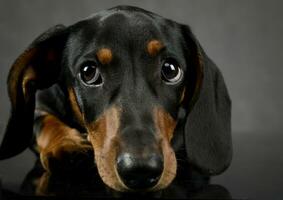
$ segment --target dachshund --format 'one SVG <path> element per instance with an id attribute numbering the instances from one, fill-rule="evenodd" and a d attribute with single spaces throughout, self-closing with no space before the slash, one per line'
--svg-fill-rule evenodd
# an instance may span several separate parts
<path id="1" fill-rule="evenodd" d="M 179 172 L 180 160 L 189 166 L 184 171 L 194 169 L 203 175 L 210 176 L 222 173 L 230 165 L 232 157 L 231 118 L 231 101 L 221 72 L 211 59 L 207 56 L 189 27 L 140 8 L 129 6 L 118 6 L 94 14 L 70 26 L 56 25 L 39 36 L 16 60 L 10 70 L 7 83 L 11 106 L 11 113 L 0 150 L 0 159 L 5 159 L 16 155 L 29 147 L 38 155 L 45 170 L 50 173 L 67 173 L 86 165 L 90 165 L 97 169 L 100 177 L 105 184 L 116 191 L 157 191 L 166 188 Z"/>

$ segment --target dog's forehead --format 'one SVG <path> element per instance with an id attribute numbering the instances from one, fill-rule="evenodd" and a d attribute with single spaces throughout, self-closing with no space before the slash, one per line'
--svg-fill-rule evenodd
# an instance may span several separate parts
<path id="1" fill-rule="evenodd" d="M 157 25 L 154 25 L 153 21 L 149 19 L 144 15 L 137 13 L 131 14 L 116 12 L 109 16 L 108 16 L 102 20 L 99 20 L 100 29 L 96 36 L 96 41 L 102 45 L 104 45 L 107 43 L 115 44 L 119 44 L 123 46 L 129 46 L 129 44 L 132 44 L 140 46 L 144 44 L 144 43 L 152 38 L 157 38 L 161 40 L 161 36 L 159 28 Z"/>
<path id="2" fill-rule="evenodd" d="M 99 60 L 103 60 L 103 63 L 107 64 L 116 61 L 125 64 L 126 61 L 133 62 L 143 63 L 151 60 L 145 59 L 148 56 L 155 58 L 161 50 L 166 50 L 162 52 L 179 59 L 180 64 L 184 64 L 182 42 L 183 38 L 180 26 L 177 22 L 170 20 L 146 11 L 139 11 L 119 10 L 107 10 L 94 15 L 73 25 L 64 51 L 66 62 L 72 68 L 71 71 L 77 70 L 78 66 L 86 59 L 96 59 L 98 55 L 102 55 Z M 135 61 L 131 60 L 135 57 Z"/>
<path id="3" fill-rule="evenodd" d="M 141 11 L 117 10 L 108 10 L 103 12 L 96 14 L 82 21 L 75 25 L 75 33 L 72 34 L 71 40 L 73 45 L 83 47 L 80 49 L 85 49 L 89 48 L 93 50 L 95 47 L 98 51 L 99 47 L 109 47 L 113 46 L 117 48 L 124 47 L 134 47 L 134 49 L 138 49 L 135 47 L 140 47 L 140 49 L 144 49 L 151 40 L 157 40 L 163 43 L 171 43 L 167 41 L 173 38 L 173 36 L 176 37 L 176 34 L 169 34 L 173 31 L 173 27 L 168 27 L 168 20 L 154 14 Z M 171 21 L 171 25 L 175 23 Z"/>

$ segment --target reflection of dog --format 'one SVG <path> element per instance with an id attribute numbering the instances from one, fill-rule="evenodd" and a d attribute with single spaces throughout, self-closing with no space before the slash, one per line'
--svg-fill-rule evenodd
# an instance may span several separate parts
<path id="1" fill-rule="evenodd" d="M 107 187 L 100 179 L 96 170 L 86 173 L 81 171 L 73 174 L 73 176 L 66 176 L 66 174 L 51 174 L 43 170 L 39 162 L 36 162 L 34 168 L 28 173 L 23 182 L 20 194 L 24 195 L 33 196 L 33 195 L 48 196 L 80 197 L 80 198 L 87 197 L 87 199 L 94 198 L 109 197 L 107 198 L 116 197 L 131 197 L 140 199 L 150 197 L 158 198 L 191 199 L 231 199 L 230 193 L 223 187 L 219 185 L 209 184 L 207 177 L 203 177 L 196 173 L 190 175 L 194 177 L 183 176 L 177 176 L 171 184 L 165 189 L 161 191 L 151 192 L 143 193 L 145 192 L 118 192 Z"/>
<path id="2" fill-rule="evenodd" d="M 44 168 L 50 172 L 67 171 L 81 165 L 81 160 L 87 152 L 94 150 L 95 162 L 101 178 L 105 184 L 118 191 L 137 190 L 157 190 L 167 187 L 176 175 L 177 163 L 175 153 L 184 147 L 188 163 L 205 175 L 219 174 L 229 166 L 232 154 L 230 130 L 230 100 L 221 73 L 212 61 L 207 57 L 188 27 L 136 7 L 119 6 L 96 14 L 69 27 L 58 25 L 50 29 L 37 38 L 31 45 L 16 61 L 12 67 L 8 79 L 8 86 L 12 107 L 12 113 L 0 151 L 0 157 L 4 159 L 20 153 L 34 140 L 34 150 L 39 153 Z M 32 137 L 34 131 L 36 137 Z"/>

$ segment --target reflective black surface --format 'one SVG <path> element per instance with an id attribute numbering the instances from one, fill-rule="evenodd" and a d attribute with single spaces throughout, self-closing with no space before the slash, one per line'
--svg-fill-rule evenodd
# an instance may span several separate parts
<path id="1" fill-rule="evenodd" d="M 32 169 L 26 176 L 18 192 L 13 192 L 7 188 L 3 188 L 2 193 L 3 197 L 8 199 L 13 198 L 31 197 L 35 196 L 68 197 L 93 198 L 103 198 L 122 197 L 143 198 L 147 197 L 162 198 L 185 198 L 196 199 L 211 198 L 230 199 L 231 197 L 228 191 L 222 186 L 209 183 L 209 179 L 199 176 L 196 173 L 192 181 L 192 178 L 184 179 L 184 177 L 177 177 L 171 185 L 166 189 L 162 191 L 149 193 L 119 193 L 110 189 L 104 185 L 96 171 L 90 173 L 64 174 L 54 176 L 49 174 L 43 170 L 39 162 L 36 162 L 34 167 Z"/>
<path id="2" fill-rule="evenodd" d="M 205 177 L 199 176 L 198 174 L 178 176 L 170 186 L 165 190 L 155 193 L 142 194 L 128 193 L 124 194 L 118 193 L 106 187 L 102 182 L 96 171 L 89 173 L 64 174 L 53 176 L 48 175 L 35 160 L 34 155 L 28 150 L 18 156 L 8 160 L 0 162 L 0 174 L 2 181 L 2 199 L 6 197 L 6 199 L 23 198 L 29 199 L 37 195 L 41 196 L 55 197 L 77 197 L 90 199 L 101 198 L 122 197 L 143 198 L 147 197 L 166 198 L 214 199 L 282 199 L 283 195 L 283 153 L 281 143 L 283 137 L 281 134 L 269 133 L 258 133 L 250 134 L 239 133 L 233 134 L 234 148 L 234 155 L 232 164 L 227 171 L 220 175 L 213 177 L 209 180 Z"/>

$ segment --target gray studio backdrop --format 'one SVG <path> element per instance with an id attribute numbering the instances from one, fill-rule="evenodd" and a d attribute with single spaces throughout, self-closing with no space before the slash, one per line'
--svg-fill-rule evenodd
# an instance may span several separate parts
<path id="1" fill-rule="evenodd" d="M 35 37 L 48 28 L 58 23 L 69 25 L 89 15 L 94 12 L 120 4 L 127 4 L 139 6 L 180 22 L 190 25 L 208 54 L 222 70 L 233 101 L 233 131 L 238 132 L 245 132 L 254 133 L 266 131 L 279 132 L 283 129 L 283 113 L 279 109 L 283 107 L 282 82 L 283 68 L 281 60 L 283 56 L 282 44 L 283 26 L 282 21 L 283 17 L 282 10 L 283 4 L 279 1 L 255 0 L 251 1 L 203 0 L 162 0 L 156 1 L 152 0 L 112 1 L 103 0 L 74 1 L 68 0 L 60 1 L 26 0 L 28 1 L 0 0 L 0 64 L 1 68 L 0 81 L 0 111 L 0 130 L 3 132 L 10 108 L 6 88 L 6 79 L 9 68 L 14 60 Z"/>
<path id="2" fill-rule="evenodd" d="M 6 81 L 9 68 L 15 59 L 35 37 L 53 25 L 60 23 L 67 25 L 71 24 L 95 12 L 121 4 L 135 5 L 154 12 L 182 23 L 189 24 L 207 53 L 212 58 L 222 71 L 233 102 L 232 126 L 234 135 L 253 135 L 269 134 L 271 138 L 280 134 L 283 127 L 283 96 L 282 92 L 283 86 L 282 82 L 283 70 L 282 62 L 283 54 L 283 21 L 283 1 L 267 0 L 241 0 L 237 1 L 223 0 L 131 0 L 105 0 L 101 1 L 95 0 L 82 0 L 78 1 L 66 0 L 28 0 L 24 1 L 18 0 L 0 0 L 0 129 L 0 141 L 1 141 L 10 110 L 6 87 Z M 0 165 L 1 168 L 9 166 L 11 170 L 15 167 L 9 163 Z M 31 154 L 22 155 L 23 159 L 31 159 Z M 23 165 L 23 170 L 29 167 Z"/>

